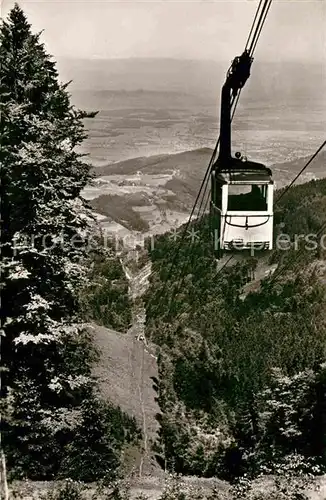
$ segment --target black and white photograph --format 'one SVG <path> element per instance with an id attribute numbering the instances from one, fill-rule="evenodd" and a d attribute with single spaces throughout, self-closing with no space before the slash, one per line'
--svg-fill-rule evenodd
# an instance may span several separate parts
<path id="1" fill-rule="evenodd" d="M 1 393 L 0 498 L 11 500 L 326 500 L 326 0 L 0 0 L 1 339 Z"/>

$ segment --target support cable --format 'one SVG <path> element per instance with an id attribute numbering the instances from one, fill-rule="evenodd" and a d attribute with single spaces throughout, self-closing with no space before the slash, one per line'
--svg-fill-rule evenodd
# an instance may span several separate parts
<path id="1" fill-rule="evenodd" d="M 291 182 L 284 190 L 277 199 L 274 205 L 276 206 L 279 202 L 284 196 L 291 188 L 297 180 L 312 162 L 322 150 L 326 144 L 326 139 L 317 150 L 306 163 L 304 166 Z M 280 268 L 278 272 L 274 272 L 271 283 L 274 283 L 278 277 L 280 277 L 287 270 L 288 266 L 285 266 Z M 322 232 L 326 227 L 326 220 L 320 228 L 317 234 L 318 239 L 321 236 Z M 297 258 L 301 255 L 303 251 L 302 250 L 297 254 Z"/>
<path id="2" fill-rule="evenodd" d="M 219 138 L 216 144 L 198 193 L 190 215 L 182 233 L 182 235 L 177 248 L 174 254 L 170 268 L 162 291 L 159 295 L 159 300 L 165 293 L 167 284 L 170 279 L 180 251 L 182 244 L 187 232 L 203 189 L 205 189 L 203 198 L 202 198 L 199 209 L 199 214 L 201 209 L 209 181 L 209 175 L 216 155 L 219 142 Z M 246 44 L 246 48 L 248 47 L 253 30 L 260 10 L 261 10 L 259 19 L 255 29 L 254 35 L 251 41 L 249 51 L 250 55 L 252 56 L 257 44 L 263 26 L 265 22 L 268 11 L 273 0 L 265 0 L 263 5 L 262 2 L 264 0 L 260 0 L 250 31 Z M 241 88 L 239 92 L 232 100 L 231 105 L 232 108 L 235 100 L 235 104 L 232 116 L 232 121 L 241 92 Z M 172 299 L 173 299 L 176 293 L 175 289 Z"/>
<path id="3" fill-rule="evenodd" d="M 325 146 L 326 144 L 326 140 L 325 140 L 309 160 L 295 177 L 292 181 L 280 194 L 275 203 L 275 204 L 279 202 L 283 197 L 290 189 L 292 186 L 302 174 L 310 164 L 316 157 Z"/>

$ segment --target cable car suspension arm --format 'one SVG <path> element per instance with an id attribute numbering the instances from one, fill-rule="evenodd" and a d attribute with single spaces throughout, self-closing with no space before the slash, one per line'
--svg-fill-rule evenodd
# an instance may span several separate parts
<path id="1" fill-rule="evenodd" d="M 241 56 L 236 57 L 233 61 L 227 73 L 226 80 L 222 88 L 221 99 L 220 132 L 220 144 L 218 160 L 219 160 L 216 170 L 224 169 L 228 168 L 231 158 L 231 121 L 232 123 L 231 112 L 232 106 L 235 99 L 239 94 L 239 90 L 243 88 L 250 75 L 250 71 L 253 60 L 253 54 L 263 26 L 268 12 L 273 0 L 261 0 L 246 44 L 245 49 Z"/>

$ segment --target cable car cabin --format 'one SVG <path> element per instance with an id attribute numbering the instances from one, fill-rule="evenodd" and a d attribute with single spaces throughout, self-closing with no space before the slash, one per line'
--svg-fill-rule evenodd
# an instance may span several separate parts
<path id="1" fill-rule="evenodd" d="M 221 95 L 220 124 L 220 142 L 218 159 L 213 163 L 211 174 L 211 218 L 214 241 L 214 248 L 220 256 L 223 250 L 267 249 L 271 251 L 273 242 L 273 184 L 271 171 L 262 164 L 249 161 L 238 152 L 232 158 L 231 151 L 231 110 L 239 91 L 244 85 L 250 74 L 250 70 L 253 59 L 246 48 L 242 55 L 234 59 L 227 73 L 226 80 L 222 88 Z"/>
<path id="2" fill-rule="evenodd" d="M 211 219 L 214 238 L 214 250 L 239 250 L 252 249 L 271 250 L 273 243 L 273 181 L 270 169 L 259 163 L 232 158 L 227 170 L 218 167 L 221 161 L 217 161 L 211 173 L 212 190 L 211 205 Z"/>

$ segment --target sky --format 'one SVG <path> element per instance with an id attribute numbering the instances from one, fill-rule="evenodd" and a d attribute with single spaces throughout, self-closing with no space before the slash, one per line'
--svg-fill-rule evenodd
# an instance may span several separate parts
<path id="1" fill-rule="evenodd" d="M 97 58 L 102 59 L 140 57 L 156 57 L 190 59 L 229 60 L 243 51 L 259 0 L 149 0 L 145 1 L 109 0 L 19 0 L 19 5 L 23 8 L 34 31 L 44 30 L 42 38 L 49 53 L 56 58 Z M 255 54 L 261 61 L 308 61 L 319 62 L 326 67 L 326 0 L 274 0 L 261 35 Z M 14 0 L 1 0 L 1 17 L 5 17 L 14 4 Z"/>

